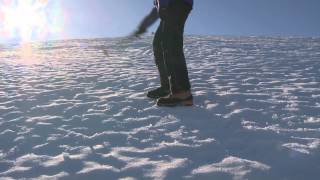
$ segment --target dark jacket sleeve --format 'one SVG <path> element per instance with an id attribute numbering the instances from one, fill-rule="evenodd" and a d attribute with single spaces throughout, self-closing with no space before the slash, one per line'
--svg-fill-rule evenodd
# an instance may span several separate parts
<path id="1" fill-rule="evenodd" d="M 151 12 L 146 16 L 144 18 L 139 25 L 137 29 L 134 34 L 134 35 L 138 36 L 146 32 L 146 31 L 152 24 L 156 22 L 156 21 L 159 17 L 158 12 L 156 8 L 153 8 Z"/>

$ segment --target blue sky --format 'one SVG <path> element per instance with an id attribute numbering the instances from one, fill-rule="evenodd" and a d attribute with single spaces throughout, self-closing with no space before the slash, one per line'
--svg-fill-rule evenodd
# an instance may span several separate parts
<path id="1" fill-rule="evenodd" d="M 195 0 L 195 6 L 187 24 L 186 29 L 186 34 L 201 34 L 224 35 L 274 35 L 278 36 L 282 35 L 287 36 L 320 36 L 320 25 L 319 21 L 320 17 L 320 0 Z M 136 26 L 143 17 L 152 7 L 152 0 L 66 0 L 64 6 L 70 10 L 71 18 L 67 26 L 70 36 L 84 36 L 89 37 L 96 36 L 100 37 L 109 36 L 123 36 L 133 31 Z M 155 27 L 150 30 L 153 31 Z"/>
<path id="2" fill-rule="evenodd" d="M 195 0 L 195 6 L 190 16 L 185 30 L 186 34 L 211 35 L 241 35 L 245 36 L 249 35 L 276 36 L 320 36 L 320 25 L 319 21 L 320 17 L 320 0 Z M 71 38 L 117 37 L 127 35 L 133 31 L 141 20 L 151 9 L 153 5 L 152 0 L 52 0 L 48 2 L 60 2 L 59 7 L 63 14 L 65 20 L 62 32 L 50 35 L 49 38 L 56 38 L 60 39 Z M 52 6 L 49 4 L 46 10 L 52 11 L 59 6 Z M 157 23 L 150 29 L 151 33 L 156 28 Z"/>

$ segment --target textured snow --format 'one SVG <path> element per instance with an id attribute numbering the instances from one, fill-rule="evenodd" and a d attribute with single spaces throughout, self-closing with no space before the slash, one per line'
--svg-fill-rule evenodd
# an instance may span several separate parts
<path id="1" fill-rule="evenodd" d="M 239 180 L 243 179 L 276 180 L 288 179 L 293 180 L 318 179 L 320 173 L 320 38 L 315 38 L 186 36 L 185 49 L 195 102 L 195 107 L 160 108 L 155 105 L 155 101 L 146 98 L 146 92 L 158 85 L 157 71 L 153 61 L 151 36 L 134 41 L 123 39 L 97 39 L 56 41 L 19 46 L 15 45 L 0 45 L 0 179 L 121 179 L 125 180 L 146 179 L 200 179 Z"/>

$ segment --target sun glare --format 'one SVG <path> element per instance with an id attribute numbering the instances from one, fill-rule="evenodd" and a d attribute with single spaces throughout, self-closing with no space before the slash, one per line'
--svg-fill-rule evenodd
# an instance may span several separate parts
<path id="1" fill-rule="evenodd" d="M 47 8 L 50 0 L 0 0 L 0 29 L 1 35 L 9 39 L 18 39 L 22 43 L 27 42 L 33 40 L 45 40 L 49 33 L 61 31 L 61 27 L 57 23 L 57 17 L 53 17 L 52 14 L 58 14 L 53 12 Z"/>

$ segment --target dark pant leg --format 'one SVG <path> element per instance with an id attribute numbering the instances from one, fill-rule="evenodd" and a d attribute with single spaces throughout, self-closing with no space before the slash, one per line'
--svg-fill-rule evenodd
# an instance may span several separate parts
<path id="1" fill-rule="evenodd" d="M 190 90 L 191 86 L 190 84 L 186 62 L 183 50 L 183 36 L 185 23 L 188 16 L 191 10 L 191 7 L 185 4 L 181 1 L 175 1 L 178 2 L 174 4 L 168 8 L 167 16 L 163 20 L 162 18 L 163 24 L 163 45 L 165 62 L 170 81 L 171 89 L 172 93 Z"/>
<path id="2" fill-rule="evenodd" d="M 160 77 L 161 87 L 166 88 L 164 89 L 170 90 L 169 80 L 167 70 L 167 68 L 165 64 L 164 55 L 162 38 L 163 36 L 163 22 L 161 21 L 159 26 L 155 34 L 153 42 L 153 47 L 155 62 L 157 66 L 159 73 Z"/>

